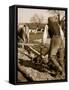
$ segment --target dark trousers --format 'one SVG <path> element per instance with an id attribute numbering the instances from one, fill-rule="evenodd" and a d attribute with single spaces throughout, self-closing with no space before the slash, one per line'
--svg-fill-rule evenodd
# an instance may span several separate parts
<path id="1" fill-rule="evenodd" d="M 58 35 L 54 35 L 51 39 L 50 47 L 49 56 L 49 60 L 51 60 L 53 64 L 57 67 L 59 71 L 63 72 L 64 68 L 64 51 L 63 42 L 61 38 L 62 37 Z"/>

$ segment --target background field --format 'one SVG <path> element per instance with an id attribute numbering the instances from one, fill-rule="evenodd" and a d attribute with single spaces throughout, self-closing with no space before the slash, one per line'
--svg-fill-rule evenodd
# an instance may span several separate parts
<path id="1" fill-rule="evenodd" d="M 41 32 L 37 32 L 39 33 L 34 34 L 36 33 L 30 33 L 29 37 L 30 41 L 30 43 L 38 43 L 38 45 L 43 36 L 43 33 Z M 36 41 L 34 40 L 38 40 Z M 39 43 L 38 41 L 39 40 Z"/>

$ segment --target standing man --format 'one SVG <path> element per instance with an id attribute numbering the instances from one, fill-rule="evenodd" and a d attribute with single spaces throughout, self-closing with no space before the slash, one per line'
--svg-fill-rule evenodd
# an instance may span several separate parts
<path id="1" fill-rule="evenodd" d="M 48 19 L 49 33 L 49 34 L 51 38 L 50 48 L 49 53 L 49 63 L 50 61 L 54 64 L 52 65 L 55 65 L 58 71 L 62 73 L 63 76 L 64 70 L 64 52 L 63 41 L 60 33 L 60 29 L 58 21 L 58 18 L 54 16 L 55 17 L 49 17 Z"/>
<path id="2" fill-rule="evenodd" d="M 26 30 L 27 40 L 29 44 L 29 28 L 26 24 Z"/>
<path id="3" fill-rule="evenodd" d="M 23 29 L 24 31 L 23 35 L 24 41 L 25 43 L 29 43 L 29 30 L 28 26 L 24 25 Z"/>
<path id="4" fill-rule="evenodd" d="M 48 25 L 45 25 L 45 27 L 43 35 L 43 41 L 42 39 L 44 46 L 47 42 L 47 38 L 48 34 Z"/>

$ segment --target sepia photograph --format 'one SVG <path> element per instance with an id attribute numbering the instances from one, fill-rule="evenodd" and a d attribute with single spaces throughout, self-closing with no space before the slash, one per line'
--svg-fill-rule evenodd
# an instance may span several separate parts
<path id="1" fill-rule="evenodd" d="M 67 30 L 66 23 L 66 14 L 65 10 L 61 9 L 47 9 L 29 8 L 17 8 L 17 82 L 33 82 L 38 81 L 36 82 L 43 81 L 56 81 L 65 80 L 66 78 L 66 53 L 66 35 Z"/>

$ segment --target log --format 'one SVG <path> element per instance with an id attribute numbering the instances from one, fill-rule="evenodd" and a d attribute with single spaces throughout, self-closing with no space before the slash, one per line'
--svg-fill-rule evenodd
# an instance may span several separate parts
<path id="1" fill-rule="evenodd" d="M 18 64 L 18 70 L 25 75 L 26 79 L 29 81 L 39 81 L 50 80 L 54 80 L 54 77 L 53 77 L 49 74 L 46 72 L 40 72 L 30 67 L 20 66 L 20 64 Z"/>
<path id="2" fill-rule="evenodd" d="M 32 46 L 24 45 L 28 47 L 30 51 L 34 53 L 36 55 L 40 56 L 41 54 L 42 53 L 40 53 L 31 47 Z M 46 58 L 44 57 L 46 56 L 42 55 L 42 58 Z"/>
<path id="3" fill-rule="evenodd" d="M 18 65 L 18 71 L 21 72 L 28 81 L 33 81 L 33 80 L 28 74 L 27 72 L 26 74 L 26 71 L 24 67 L 23 66 L 21 67 L 19 63 Z"/>

